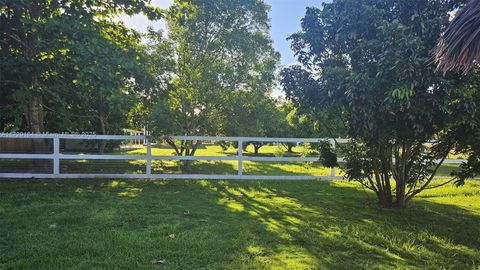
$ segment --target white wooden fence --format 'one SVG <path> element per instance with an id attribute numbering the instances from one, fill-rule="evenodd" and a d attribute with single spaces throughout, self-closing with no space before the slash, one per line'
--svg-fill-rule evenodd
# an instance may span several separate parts
<path id="1" fill-rule="evenodd" d="M 163 137 L 162 139 L 208 141 L 232 141 L 238 143 L 238 151 L 236 156 L 204 156 L 152 155 L 151 139 L 147 136 L 141 135 L 132 136 L 124 135 L 88 135 L 66 134 L 33 134 L 11 133 L 0 133 L 0 138 L 49 139 L 53 140 L 53 153 L 49 154 L 23 153 L 0 153 L 0 159 L 44 159 L 53 160 L 53 169 L 51 173 L 30 173 L 26 172 L 14 173 L 0 173 L 0 178 L 133 178 L 156 179 L 209 179 L 264 180 L 299 180 L 320 179 L 324 180 L 337 178 L 341 178 L 335 174 L 335 168 L 331 168 L 330 176 L 290 175 L 243 175 L 243 161 L 270 162 L 313 162 L 318 161 L 318 157 L 270 157 L 248 156 L 243 156 L 243 143 L 250 142 L 283 143 L 317 143 L 323 141 L 329 141 L 334 148 L 335 145 L 332 139 L 319 138 L 277 138 L 255 137 L 222 137 L 200 136 L 173 136 Z M 60 139 L 65 140 L 73 139 L 76 140 L 141 140 L 145 142 L 146 148 L 146 155 L 138 155 L 98 154 L 66 154 L 60 152 Z M 152 173 L 152 160 L 195 160 L 218 161 L 236 160 L 238 163 L 238 173 L 229 175 L 207 174 L 156 174 Z M 144 174 L 134 174 L 118 173 L 114 174 L 104 173 L 60 173 L 60 160 L 146 160 L 146 169 Z M 444 162 L 445 163 L 458 164 L 464 162 L 464 160 L 451 159 Z M 347 143 L 348 139 L 335 139 L 340 143 Z"/>

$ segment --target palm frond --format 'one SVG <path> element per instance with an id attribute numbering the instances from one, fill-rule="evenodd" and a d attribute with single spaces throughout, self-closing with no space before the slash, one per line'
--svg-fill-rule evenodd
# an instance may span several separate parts
<path id="1" fill-rule="evenodd" d="M 456 16 L 452 21 L 446 30 L 443 36 L 439 41 L 434 52 L 434 60 L 437 65 L 437 69 L 443 71 L 444 73 L 450 70 L 457 70 L 465 73 L 469 71 L 475 63 L 480 63 L 480 0 L 471 0 Z"/>

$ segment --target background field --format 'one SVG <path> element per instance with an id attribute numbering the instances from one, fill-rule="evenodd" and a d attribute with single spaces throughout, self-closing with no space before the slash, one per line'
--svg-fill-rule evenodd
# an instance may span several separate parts
<path id="1" fill-rule="evenodd" d="M 299 175 L 322 176 L 330 176 L 330 168 L 324 167 L 318 162 L 265 162 L 243 161 L 243 175 Z M 146 162 L 142 160 L 126 161 L 128 160 L 60 160 L 60 169 L 61 173 L 145 173 Z M 237 160 L 229 161 L 193 161 L 188 171 L 182 166 L 182 161 L 170 161 L 166 160 L 162 161 L 157 160 L 152 162 L 152 173 L 182 173 L 205 174 L 237 174 L 238 164 Z M 0 172 L 36 172 L 49 173 L 53 170 L 51 160 L 46 160 L 42 161 L 43 166 L 39 166 L 31 160 L 17 160 L 13 159 L 7 160 L 0 160 Z M 291 156 L 298 157 L 304 156 L 309 157 L 318 157 L 319 153 L 307 147 L 299 146 L 294 147 L 292 153 L 287 152 L 283 145 L 266 145 L 261 147 L 258 156 L 275 157 L 287 157 Z M 200 146 L 195 155 L 198 156 L 233 156 L 237 155 L 237 150 L 231 147 L 226 150 L 217 145 L 208 144 Z M 103 154 L 146 155 L 146 148 L 142 146 L 138 145 L 131 149 L 126 149 Z M 174 150 L 170 147 L 166 145 L 158 145 L 152 148 L 152 155 L 175 155 Z M 452 171 L 459 166 L 455 164 L 444 164 L 438 171 L 438 176 L 449 176 Z M 247 156 L 254 156 L 254 152 L 253 148 L 250 144 L 242 155 Z M 342 176 L 343 172 L 340 168 L 336 168 L 336 176 Z"/>
<path id="2" fill-rule="evenodd" d="M 210 269 L 381 269 L 404 268 L 429 269 L 478 269 L 480 260 L 480 182 L 472 181 L 462 187 L 447 186 L 422 193 L 407 210 L 385 210 L 377 206 L 373 195 L 354 184 L 343 181 L 322 182 L 318 181 L 156 181 L 78 180 L 4 180 L 0 180 L 0 269 L 7 269 Z"/>

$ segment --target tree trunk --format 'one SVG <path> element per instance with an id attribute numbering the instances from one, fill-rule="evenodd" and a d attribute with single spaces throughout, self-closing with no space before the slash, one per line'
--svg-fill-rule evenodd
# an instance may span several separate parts
<path id="1" fill-rule="evenodd" d="M 195 141 L 195 143 L 192 142 L 194 141 L 190 141 L 190 143 L 186 142 L 184 142 L 186 146 L 185 152 L 185 156 L 194 156 L 196 151 L 200 145 L 201 143 L 201 141 Z M 193 160 L 184 160 L 182 164 L 182 171 L 189 173 L 193 171 Z M 189 143 L 189 147 L 188 145 Z"/>
<path id="2" fill-rule="evenodd" d="M 31 133 L 41 133 L 45 131 L 43 119 L 43 101 L 39 89 L 39 76 L 34 68 L 30 73 L 26 75 L 26 85 L 29 85 L 30 89 L 24 89 L 29 92 L 28 95 L 25 115 L 28 128 Z M 36 31 L 30 31 L 24 34 L 24 57 L 27 62 L 34 64 L 34 60 L 37 54 L 38 49 L 37 46 L 37 35 Z M 36 20 L 40 17 L 41 11 L 41 6 L 38 0 L 33 0 L 28 7 L 30 15 L 32 20 Z"/>
<path id="3" fill-rule="evenodd" d="M 388 183 L 388 185 L 387 186 L 386 182 L 389 178 L 385 179 L 382 177 L 385 176 L 381 173 L 376 173 L 375 176 L 377 183 L 377 195 L 379 203 L 381 207 L 388 208 L 392 207 L 393 203 L 393 199 L 391 194 L 391 190 Z"/>
<path id="4" fill-rule="evenodd" d="M 262 143 L 258 142 L 255 142 L 251 144 L 254 146 L 254 155 L 258 155 L 259 153 L 259 149 L 263 146 Z"/>
<path id="5" fill-rule="evenodd" d="M 107 129 L 108 129 L 107 125 L 108 125 L 106 120 L 104 117 L 100 116 L 99 119 L 101 127 L 102 135 L 106 135 L 107 133 Z M 99 153 L 103 154 L 107 145 L 108 141 L 106 140 L 101 140 L 101 142 L 99 148 Z"/>
<path id="6" fill-rule="evenodd" d="M 392 191 L 390 181 L 389 175 L 388 173 L 384 173 L 385 188 L 387 200 L 389 200 L 392 204 L 393 200 Z"/>
<path id="7" fill-rule="evenodd" d="M 401 180 L 403 181 L 397 181 L 396 188 L 396 201 L 395 206 L 398 208 L 405 208 L 406 206 L 405 185 L 405 181 Z"/>
<path id="8" fill-rule="evenodd" d="M 26 110 L 26 118 L 29 131 L 33 133 L 42 133 L 45 131 L 44 126 L 43 119 L 43 115 L 42 98 L 39 96 L 33 96 L 28 99 Z M 35 84 L 32 84 L 32 87 L 38 87 L 36 82 Z"/>
<path id="9" fill-rule="evenodd" d="M 392 205 L 392 201 L 391 197 L 388 197 L 386 190 L 382 189 L 377 192 L 377 194 L 378 202 L 380 206 L 386 208 L 390 208 Z"/>
<path id="10" fill-rule="evenodd" d="M 25 116 L 27 124 L 28 130 L 32 133 L 41 133 L 45 132 L 43 117 L 42 97 L 34 94 L 28 98 L 25 110 Z M 48 167 L 49 161 L 41 159 L 33 159 L 30 164 L 31 165 L 30 172 L 48 172 Z M 32 139 L 32 153 L 48 153 L 47 144 L 43 139 Z M 33 80 L 31 85 L 32 89 L 38 89 L 38 82 L 36 74 L 33 74 L 31 79 Z"/>
<path id="11" fill-rule="evenodd" d="M 293 151 L 292 150 L 294 146 L 295 145 L 289 144 L 287 146 L 287 151 L 288 153 L 292 153 Z"/>

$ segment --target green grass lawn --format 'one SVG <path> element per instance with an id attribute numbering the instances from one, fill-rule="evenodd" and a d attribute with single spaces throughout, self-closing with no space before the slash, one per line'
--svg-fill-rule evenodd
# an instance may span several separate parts
<path id="1" fill-rule="evenodd" d="M 471 181 L 462 187 L 447 186 L 426 192 L 413 201 L 410 208 L 403 210 L 381 210 L 374 202 L 374 196 L 354 184 L 342 181 L 150 181 L 85 180 L 0 180 L 0 269 L 413 269 L 480 269 L 480 182 Z"/>

